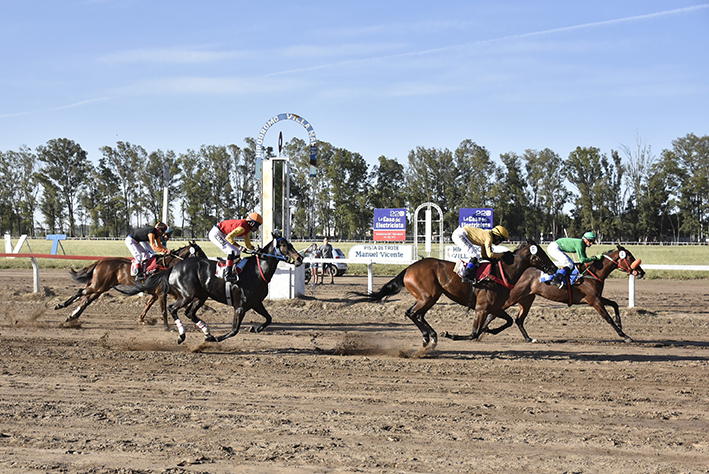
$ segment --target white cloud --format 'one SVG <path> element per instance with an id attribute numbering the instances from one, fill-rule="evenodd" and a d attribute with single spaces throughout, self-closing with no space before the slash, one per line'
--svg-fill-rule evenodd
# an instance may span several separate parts
<path id="1" fill-rule="evenodd" d="M 124 51 L 114 53 L 103 56 L 99 59 L 106 63 L 112 64 L 135 63 L 187 64 L 204 63 L 209 63 L 247 57 L 251 54 L 241 51 L 213 51 L 185 48 L 176 48 L 172 49 L 143 49 Z"/>

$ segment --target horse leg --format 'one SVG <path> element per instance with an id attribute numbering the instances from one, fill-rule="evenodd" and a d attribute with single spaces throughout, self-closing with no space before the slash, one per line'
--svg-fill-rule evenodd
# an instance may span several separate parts
<path id="1" fill-rule="evenodd" d="M 154 303 L 158 297 L 156 294 L 152 294 L 151 293 L 150 298 L 145 307 L 142 313 L 139 317 L 138 323 L 141 324 L 145 324 L 145 323 L 144 319 L 147 314 L 147 313 L 150 308 Z"/>
<path id="2" fill-rule="evenodd" d="M 159 294 L 158 299 L 160 304 L 161 312 L 163 318 L 164 328 L 165 330 L 170 332 L 173 331 L 169 326 L 168 321 L 168 317 L 167 319 L 168 314 L 166 302 L 166 297 L 163 293 Z"/>
<path id="3" fill-rule="evenodd" d="M 469 335 L 459 335 L 451 334 L 446 332 L 442 333 L 442 336 L 453 340 L 477 340 L 491 321 L 495 318 L 495 315 L 490 314 L 485 310 L 476 310 L 476 315 L 472 333 Z"/>
<path id="4" fill-rule="evenodd" d="M 206 342 L 217 342 L 217 339 L 212 335 L 210 330 L 206 323 L 200 319 L 196 315 L 197 311 L 205 304 L 206 299 L 201 299 L 193 300 L 188 307 L 186 311 L 187 317 L 204 333 Z"/>
<path id="5" fill-rule="evenodd" d="M 81 297 L 85 295 L 85 288 L 83 288 L 79 290 L 75 294 L 63 303 L 57 304 L 55 305 L 54 310 L 56 310 L 64 308 L 68 306 Z"/>
<path id="6" fill-rule="evenodd" d="M 252 305 L 252 309 L 253 309 L 266 320 L 260 325 L 251 327 L 250 332 L 255 333 L 259 333 L 261 332 L 272 323 L 272 318 L 266 309 L 262 302 L 258 302 Z"/>
<path id="7" fill-rule="evenodd" d="M 601 304 L 605 306 L 609 305 L 614 308 L 615 316 L 615 321 L 617 326 L 621 329 L 622 329 L 622 324 L 618 305 L 615 301 L 608 299 L 604 297 L 600 297 L 600 300 Z"/>
<path id="8" fill-rule="evenodd" d="M 167 308 L 173 318 L 178 331 L 178 345 L 185 341 L 185 329 L 183 324 L 178 315 L 178 310 L 180 309 L 191 301 L 187 299 L 180 296 L 174 303 L 170 304 Z"/>
<path id="9" fill-rule="evenodd" d="M 633 339 L 625 334 L 622 330 L 615 322 L 605 308 L 600 299 L 592 299 L 592 301 L 588 301 L 590 299 L 587 297 L 587 302 L 611 325 L 620 337 L 624 339 L 625 342 L 633 342 Z"/>
<path id="10" fill-rule="evenodd" d="M 495 315 L 498 317 L 505 320 L 505 323 L 497 328 L 491 329 L 487 325 L 483 331 L 494 335 L 498 334 L 504 330 L 512 326 L 513 322 L 512 317 L 508 315 L 505 311 L 501 310 L 501 312 Z"/>
<path id="11" fill-rule="evenodd" d="M 522 334 L 526 342 L 539 342 L 535 339 L 531 339 L 528 334 L 524 326 L 525 319 L 528 314 L 532 304 L 535 298 L 535 295 L 531 295 L 531 297 L 526 298 L 518 302 L 519 308 L 519 312 L 515 319 L 515 323 Z"/>
<path id="12" fill-rule="evenodd" d="M 244 308 L 241 306 L 234 308 L 234 315 L 232 325 L 232 330 L 228 333 L 222 336 L 216 337 L 216 342 L 220 342 L 224 340 L 234 336 L 238 333 L 246 311 L 245 312 Z"/>
<path id="13" fill-rule="evenodd" d="M 69 322 L 78 319 L 83 312 L 89 304 L 98 298 L 102 293 L 93 293 L 84 297 L 79 307 L 75 309 L 69 317 L 64 322 Z"/>
<path id="14" fill-rule="evenodd" d="M 423 305 L 419 302 L 417 302 L 408 309 L 405 313 L 408 318 L 414 323 L 421 332 L 423 337 L 423 347 L 431 348 L 432 349 L 436 347 L 438 336 L 435 330 L 431 327 L 425 319 L 425 314 L 431 306 L 431 304 L 427 305 Z"/>

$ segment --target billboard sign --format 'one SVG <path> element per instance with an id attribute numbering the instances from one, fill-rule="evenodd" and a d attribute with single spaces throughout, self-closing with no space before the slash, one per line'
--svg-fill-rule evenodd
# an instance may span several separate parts
<path id="1" fill-rule="evenodd" d="M 489 230 L 493 228 L 493 208 L 461 208 L 459 211 L 459 227 L 471 226 Z"/>
<path id="2" fill-rule="evenodd" d="M 373 238 L 374 241 L 406 241 L 406 226 L 407 220 L 406 209 L 374 209 Z"/>

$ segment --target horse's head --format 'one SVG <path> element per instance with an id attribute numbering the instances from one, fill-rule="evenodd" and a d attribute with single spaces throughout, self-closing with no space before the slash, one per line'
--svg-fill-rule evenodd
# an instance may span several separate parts
<path id="1" fill-rule="evenodd" d="M 281 236 L 280 232 L 276 231 L 271 233 L 274 238 L 270 245 L 273 245 L 273 253 L 279 258 L 281 258 L 290 264 L 294 264 L 296 266 L 300 266 L 303 262 L 303 258 L 288 240 Z"/>
<path id="2" fill-rule="evenodd" d="M 194 240 L 188 241 L 189 244 L 175 251 L 178 257 L 183 259 L 194 256 L 199 257 L 206 258 L 207 256 L 205 252 L 201 248 Z"/>
<path id="3" fill-rule="evenodd" d="M 556 272 L 557 268 L 543 249 L 532 239 L 526 238 L 526 244 L 522 244 L 515 250 L 515 254 L 529 261 L 530 266 L 534 267 L 548 274 L 552 274 Z"/>
<path id="4" fill-rule="evenodd" d="M 635 258 L 630 251 L 619 244 L 617 244 L 617 249 L 607 254 L 607 258 L 611 259 L 617 266 L 620 270 L 624 271 L 629 275 L 633 275 L 639 278 L 643 278 L 645 274 L 644 270 L 640 266 L 641 260 Z"/>

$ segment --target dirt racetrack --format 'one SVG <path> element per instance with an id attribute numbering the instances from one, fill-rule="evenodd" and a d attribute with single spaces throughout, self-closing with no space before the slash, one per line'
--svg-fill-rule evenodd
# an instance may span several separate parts
<path id="1" fill-rule="evenodd" d="M 636 309 L 627 309 L 627 279 L 609 280 L 604 295 L 620 303 L 624 329 L 637 342 L 624 344 L 590 307 L 536 301 L 525 327 L 538 343 L 525 343 L 516 327 L 475 342 L 440 340 L 436 350 L 420 355 L 421 334 L 403 313 L 413 300 L 404 292 L 384 304 L 345 305 L 347 290 L 366 291 L 366 277 L 344 276 L 331 285 L 316 286 L 314 297 L 267 303 L 275 323 L 262 334 L 248 333 L 250 323 L 263 321 L 255 312 L 247 314 L 242 334 L 221 343 L 204 343 L 202 333 L 189 323 L 186 343 L 178 346 L 176 334 L 163 331 L 157 308 L 148 313 L 154 325 L 139 326 L 136 322 L 145 298 L 109 293 L 90 306 L 74 326 L 63 323 L 74 307 L 53 311 L 55 304 L 68 298 L 77 287 L 65 271 L 42 271 L 42 292 L 33 295 L 31 271 L 0 270 L 0 473 L 444 473 L 709 473 L 709 283 L 705 281 L 638 281 Z M 469 333 L 472 326 L 464 308 L 444 300 L 429 313 L 428 321 L 440 332 Z M 200 314 L 217 335 L 228 332 L 232 310 L 216 302 Z M 377 288 L 389 278 L 376 278 Z"/>

